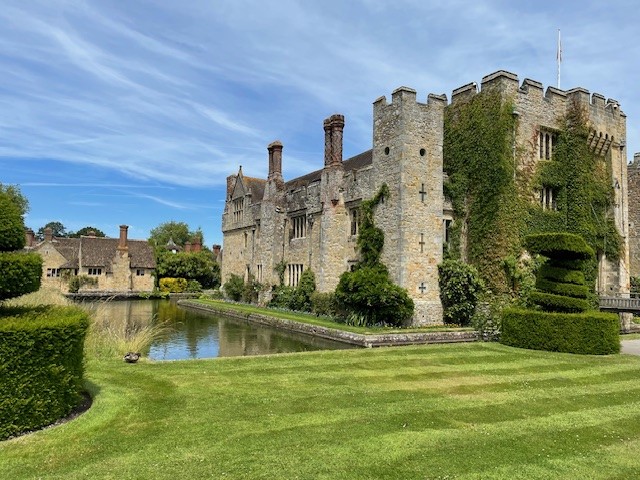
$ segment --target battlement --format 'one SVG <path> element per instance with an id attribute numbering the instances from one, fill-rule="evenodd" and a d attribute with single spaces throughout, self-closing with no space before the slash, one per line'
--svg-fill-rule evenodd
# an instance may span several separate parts
<path id="1" fill-rule="evenodd" d="M 445 94 L 428 94 L 426 103 L 420 102 L 417 101 L 417 91 L 407 86 L 401 86 L 393 91 L 391 97 L 391 103 L 388 103 L 386 96 L 381 96 L 373 102 L 374 110 L 374 116 L 378 113 L 390 107 L 393 108 L 401 106 L 406 106 L 415 105 L 429 107 L 437 105 L 443 107 L 447 105 L 447 98 Z"/>
<path id="2" fill-rule="evenodd" d="M 580 87 L 573 88 L 569 90 L 563 90 L 550 86 L 545 90 L 541 82 L 527 78 L 520 85 L 518 76 L 508 71 L 501 70 L 483 77 L 479 89 L 476 82 L 472 82 L 452 90 L 451 104 L 468 101 L 475 95 L 482 92 L 495 92 L 506 98 L 513 98 L 517 105 L 534 102 L 546 102 L 545 107 L 560 111 L 564 111 L 568 105 L 568 101 L 577 102 L 587 109 L 591 118 L 597 117 L 601 121 L 615 123 L 627 116 L 621 110 L 618 102 L 599 93 L 590 93 L 587 89 Z"/>

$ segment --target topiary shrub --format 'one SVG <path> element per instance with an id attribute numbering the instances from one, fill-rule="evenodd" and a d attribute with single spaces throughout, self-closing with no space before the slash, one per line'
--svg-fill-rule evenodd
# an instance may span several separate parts
<path id="1" fill-rule="evenodd" d="M 536 280 L 536 291 L 532 292 L 530 296 L 531 300 L 546 311 L 564 312 L 581 312 L 589 309 L 590 305 L 587 299 L 589 295 L 589 290 L 584 283 L 584 275 L 580 269 L 583 261 L 592 259 L 594 255 L 593 251 L 579 235 L 564 233 L 546 233 L 526 236 L 523 244 L 530 253 L 542 255 L 548 258 L 547 262 L 540 268 Z"/>
<path id="2" fill-rule="evenodd" d="M 476 268 L 461 261 L 457 260 L 446 260 L 442 264 L 438 265 L 440 297 L 443 308 L 443 318 L 445 323 L 450 324 L 457 324 L 463 326 L 469 325 L 474 314 L 478 300 L 484 289 L 484 284 L 480 277 Z"/>
<path id="3" fill-rule="evenodd" d="M 24 432 L 46 426 L 67 415 L 79 404 L 83 387 L 83 345 L 90 319 L 87 313 L 75 307 L 38 307 L 33 309 L 17 308 L 3 308 L 0 320 L 0 388 L 0 440 Z"/>
<path id="4" fill-rule="evenodd" d="M 224 293 L 226 297 L 234 301 L 240 301 L 242 297 L 244 288 L 244 279 L 240 276 L 235 274 L 231 274 L 228 280 L 223 287 Z"/>
<path id="5" fill-rule="evenodd" d="M 502 316 L 502 327 L 500 340 L 503 344 L 522 348 L 580 354 L 590 354 L 601 355 L 618 353 L 620 349 L 619 332 L 619 321 L 617 315 L 608 313 L 592 312 L 571 314 L 527 310 L 505 309 Z"/>

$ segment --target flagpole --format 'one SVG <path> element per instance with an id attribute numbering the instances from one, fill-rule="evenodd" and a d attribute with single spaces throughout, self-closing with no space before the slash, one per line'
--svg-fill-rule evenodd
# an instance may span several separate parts
<path id="1" fill-rule="evenodd" d="M 560 29 L 558 29 L 557 50 L 557 88 L 560 89 L 561 71 L 562 51 L 561 40 L 561 36 Z"/>

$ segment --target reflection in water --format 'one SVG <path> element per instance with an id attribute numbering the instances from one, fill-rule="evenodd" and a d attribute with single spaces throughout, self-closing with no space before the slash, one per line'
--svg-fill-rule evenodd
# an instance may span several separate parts
<path id="1" fill-rule="evenodd" d="M 148 357 L 158 360 L 168 360 L 255 355 L 328 349 L 336 349 L 353 348 L 342 343 L 304 335 L 299 335 L 261 326 L 255 326 L 240 320 L 209 313 L 179 308 L 176 303 L 168 300 L 131 300 L 106 302 L 102 307 L 108 317 L 128 318 L 128 324 L 133 325 L 149 322 L 152 318 L 155 323 L 165 322 L 170 326 L 151 346 Z"/>

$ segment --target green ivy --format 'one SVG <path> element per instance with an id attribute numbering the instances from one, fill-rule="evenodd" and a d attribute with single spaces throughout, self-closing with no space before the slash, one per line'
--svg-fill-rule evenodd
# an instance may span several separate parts
<path id="1" fill-rule="evenodd" d="M 549 232 L 562 232 L 580 234 L 595 252 L 604 254 L 610 259 L 618 259 L 622 248 L 622 240 L 609 213 L 613 204 L 614 194 L 611 184 L 611 172 L 608 162 L 591 151 L 587 142 L 589 130 L 586 114 L 577 102 L 572 102 L 569 107 L 567 114 L 559 123 L 558 140 L 554 147 L 552 160 L 539 162 L 532 186 L 537 189 L 547 186 L 554 189 L 556 204 L 556 211 L 543 210 L 538 205 L 530 205 L 525 234 Z M 595 258 L 585 266 L 588 281 L 592 284 L 596 277 L 597 267 Z"/>
<path id="2" fill-rule="evenodd" d="M 451 247 L 447 254 L 452 258 L 460 258 L 475 266 L 491 290 L 498 292 L 508 291 L 510 282 L 503 266 L 503 260 L 509 256 L 518 253 L 523 208 L 514 174 L 515 168 L 513 144 L 515 128 L 512 102 L 502 102 L 500 95 L 495 93 L 481 92 L 468 101 L 454 103 L 446 109 L 444 124 L 444 168 L 450 178 L 444 187 L 446 196 L 452 200 L 455 219 L 451 233 Z M 466 231 L 466 244 L 463 243 L 463 230 Z"/>

